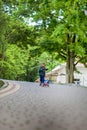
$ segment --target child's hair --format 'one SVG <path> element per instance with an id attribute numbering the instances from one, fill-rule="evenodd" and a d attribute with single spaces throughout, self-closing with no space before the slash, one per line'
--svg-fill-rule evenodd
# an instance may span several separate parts
<path id="1" fill-rule="evenodd" d="M 42 65 L 45 65 L 44 61 L 43 63 L 42 61 Z"/>

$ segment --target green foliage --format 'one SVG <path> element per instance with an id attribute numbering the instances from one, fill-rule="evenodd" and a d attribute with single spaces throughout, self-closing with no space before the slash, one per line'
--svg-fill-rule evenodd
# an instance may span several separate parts
<path id="1" fill-rule="evenodd" d="M 0 47 L 1 45 L 0 52 L 0 78 L 15 79 L 33 81 L 35 80 L 37 76 L 37 72 L 39 64 L 43 61 L 45 61 L 50 71 L 54 66 L 55 66 L 64 60 L 66 61 L 68 55 L 67 54 L 67 48 L 71 54 L 72 53 L 73 53 L 74 59 L 81 61 L 86 64 L 87 60 L 86 58 L 87 52 L 87 28 L 86 30 L 87 22 L 87 18 L 84 14 L 84 11 L 86 4 L 85 0 L 81 1 L 82 0 L 73 0 L 75 1 L 69 0 L 23 0 L 1 0 L 0 3 Z M 35 26 L 30 26 L 30 21 L 33 21 L 35 24 Z M 50 59 L 50 62 L 47 62 L 47 59 Z M 49 54 L 47 53 L 45 52 L 49 52 Z M 38 60 L 38 62 L 35 61 Z"/>
<path id="2" fill-rule="evenodd" d="M 1 76 L 2 78 L 11 79 L 15 79 L 22 74 L 25 74 L 25 70 L 26 72 L 25 68 L 27 63 L 28 57 L 27 52 L 26 54 L 26 50 L 23 50 L 18 47 L 16 46 L 18 45 L 9 45 L 8 44 L 7 49 L 5 53 L 6 57 L 5 55 L 5 61 L 3 61 L 3 70 Z"/>
<path id="3" fill-rule="evenodd" d="M 82 2 L 78 0 L 74 1 L 73 1 L 69 0 L 71 1 L 66 1 L 65 4 L 63 3 L 61 4 L 62 14 L 61 20 L 58 21 L 58 25 L 55 28 L 55 29 L 52 34 L 52 38 L 53 36 L 58 42 L 61 46 L 61 47 L 65 45 L 69 47 L 70 51 L 73 51 L 75 54 L 77 59 L 78 56 L 78 59 L 85 56 L 85 48 L 83 48 L 82 43 L 87 41 L 87 37 L 85 35 L 86 31 L 85 27 L 86 29 L 85 22 L 85 17 L 86 17 L 83 13 L 82 9 L 81 8 L 83 5 L 85 1 Z M 55 0 L 55 2 L 54 2 L 56 7 L 60 7 L 60 1 L 56 4 L 57 1 Z M 69 38 L 67 42 L 67 33 L 69 37 Z M 65 43 L 69 42 L 67 43 L 69 43 L 69 45 Z M 64 8 L 64 5 L 65 5 L 66 8 Z M 74 37 L 74 33 L 75 35 L 75 40 Z M 78 42 L 79 44 L 76 43 Z M 73 41 L 74 39 L 74 43 Z M 84 19 L 81 19 L 82 18 Z"/>
<path id="4" fill-rule="evenodd" d="M 6 33 L 9 44 L 10 43 L 18 44 L 17 45 L 21 47 L 23 46 L 27 46 L 27 44 L 34 45 L 35 44 L 34 37 L 35 39 L 35 35 L 33 27 L 30 28 L 30 27 L 19 20 L 14 22 L 13 19 L 10 23 L 10 25 L 7 31 L 7 35 Z"/>
<path id="5" fill-rule="evenodd" d="M 84 49 L 81 45 L 77 45 L 80 43 L 76 43 L 75 50 L 75 51 L 77 55 L 77 57 L 81 58 L 85 56 L 85 47 Z"/>

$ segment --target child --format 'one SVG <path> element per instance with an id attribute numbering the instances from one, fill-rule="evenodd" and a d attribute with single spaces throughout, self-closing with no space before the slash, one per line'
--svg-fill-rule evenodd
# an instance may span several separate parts
<path id="1" fill-rule="evenodd" d="M 46 70 L 49 70 L 45 68 L 45 63 L 42 63 L 39 69 L 39 73 L 40 81 L 40 86 L 43 85 L 44 87 L 44 82 Z"/>

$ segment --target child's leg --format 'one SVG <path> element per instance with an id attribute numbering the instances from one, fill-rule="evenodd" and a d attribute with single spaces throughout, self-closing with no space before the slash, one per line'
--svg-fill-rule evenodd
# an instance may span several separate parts
<path id="1" fill-rule="evenodd" d="M 40 74 L 40 87 L 42 83 L 42 76 Z"/>
<path id="2" fill-rule="evenodd" d="M 42 76 L 42 83 L 44 87 L 44 76 Z"/>

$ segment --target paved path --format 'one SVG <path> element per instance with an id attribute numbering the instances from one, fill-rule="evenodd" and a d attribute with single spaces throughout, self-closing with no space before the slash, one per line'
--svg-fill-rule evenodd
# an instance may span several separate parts
<path id="1" fill-rule="evenodd" d="M 19 84 L 15 83 L 10 83 L 9 81 L 7 82 L 7 81 L 3 83 L 5 83 L 3 87 L 1 87 L 0 92 L 0 98 L 5 97 L 3 96 L 9 95 L 15 92 L 20 88 Z"/>
<path id="2" fill-rule="evenodd" d="M 13 93 L 2 98 L 0 98 L 0 130 L 87 130 L 87 88 L 76 87 L 65 85 L 57 85 L 51 84 L 50 87 L 46 88 L 38 86 L 38 83 L 20 82 L 16 82 L 14 81 L 10 83 L 15 83 L 20 84 L 20 89 Z"/>

